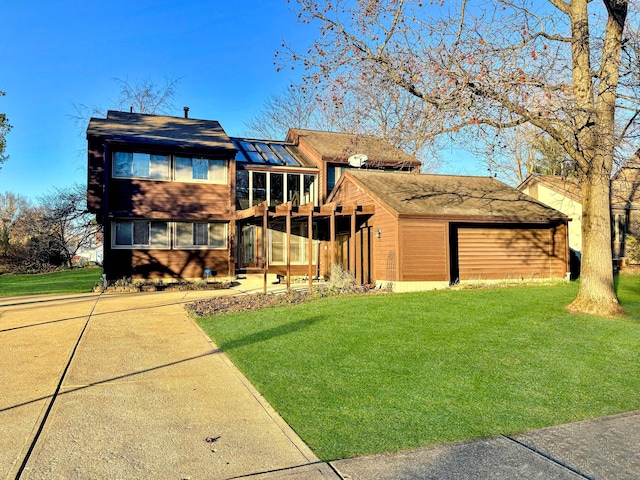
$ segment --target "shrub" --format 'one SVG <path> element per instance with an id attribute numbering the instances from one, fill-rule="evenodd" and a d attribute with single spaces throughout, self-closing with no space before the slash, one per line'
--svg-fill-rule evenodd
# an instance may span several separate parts
<path id="1" fill-rule="evenodd" d="M 640 235 L 627 234 L 625 241 L 625 257 L 626 261 L 630 264 L 636 265 L 640 264 Z"/>
<path id="2" fill-rule="evenodd" d="M 262 293 L 246 295 L 218 297 L 196 301 L 186 306 L 187 310 L 196 316 L 203 317 L 219 314 L 252 311 L 273 307 L 294 305 L 318 299 L 348 294 L 368 293 L 374 291 L 370 285 L 358 285 L 354 280 L 350 281 L 342 273 L 338 273 L 333 283 L 330 281 L 325 285 L 315 288 L 311 291 L 300 291 L 292 290 L 284 293 L 274 294 L 266 294 Z"/>

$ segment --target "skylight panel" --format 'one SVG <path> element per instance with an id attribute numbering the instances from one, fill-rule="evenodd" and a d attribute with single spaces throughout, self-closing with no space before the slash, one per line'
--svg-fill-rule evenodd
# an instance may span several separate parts
<path id="1" fill-rule="evenodd" d="M 270 148 L 268 144 L 256 142 L 255 145 L 256 149 L 260 151 L 267 159 L 270 163 L 276 165 L 281 165 L 285 163 L 281 160 L 275 152 Z"/>
<path id="2" fill-rule="evenodd" d="M 265 164 L 266 162 L 264 158 L 260 152 L 256 150 L 255 146 L 249 141 L 242 140 L 240 141 L 233 141 L 233 142 L 239 152 L 236 155 L 236 160 L 242 162 L 248 163 L 252 163 Z"/>
<path id="3" fill-rule="evenodd" d="M 242 148 L 247 151 L 256 151 L 256 149 L 252 142 L 245 141 L 241 141 L 239 142 Z"/>
<path id="4" fill-rule="evenodd" d="M 287 165 L 298 166 L 299 164 L 297 160 L 293 156 L 286 148 L 284 145 L 278 144 L 272 144 L 271 146 L 273 150 L 275 150 L 284 161 Z"/>

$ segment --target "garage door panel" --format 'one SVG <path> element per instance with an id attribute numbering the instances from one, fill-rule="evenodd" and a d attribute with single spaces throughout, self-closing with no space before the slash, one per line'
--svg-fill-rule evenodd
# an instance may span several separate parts
<path id="1" fill-rule="evenodd" d="M 559 259 L 553 253 L 557 250 L 553 244 L 553 228 L 542 229 L 502 228 L 462 228 L 458 228 L 458 251 L 459 275 L 461 280 L 520 278 L 546 278 L 556 276 L 553 271 Z"/>

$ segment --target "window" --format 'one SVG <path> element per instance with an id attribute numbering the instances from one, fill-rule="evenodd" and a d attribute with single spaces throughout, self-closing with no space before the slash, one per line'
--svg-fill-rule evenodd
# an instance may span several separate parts
<path id="1" fill-rule="evenodd" d="M 330 193 L 333 189 L 341 176 L 346 167 L 341 166 L 329 165 L 327 171 L 327 193 Z"/>
<path id="2" fill-rule="evenodd" d="M 226 161 L 200 158 L 184 157 L 175 157 L 175 168 L 174 178 L 178 181 L 190 181 L 221 184 L 227 184 L 227 174 Z"/>
<path id="3" fill-rule="evenodd" d="M 112 239 L 112 246 L 115 248 L 152 248 L 165 249 L 169 247 L 168 223 L 160 221 L 138 220 L 118 220 L 113 222 L 113 229 L 115 232 Z"/>
<path id="4" fill-rule="evenodd" d="M 267 174 L 263 172 L 252 172 L 253 183 L 252 186 L 252 197 L 253 201 L 252 205 L 257 205 L 267 200 L 266 178 Z"/>
<path id="5" fill-rule="evenodd" d="M 175 223 L 175 242 L 174 244 L 176 248 L 196 249 L 204 248 L 215 249 L 227 249 L 228 224 L 220 222 L 213 223 L 193 222 L 195 223 L 180 222 Z"/>
<path id="6" fill-rule="evenodd" d="M 169 156 L 165 155 L 155 155 L 146 153 L 124 152 L 115 152 L 113 159 L 113 177 L 118 178 L 141 178 L 159 180 L 166 180 L 170 179 L 169 170 L 170 165 Z"/>
<path id="7" fill-rule="evenodd" d="M 309 175 L 305 174 L 304 176 L 303 203 L 304 204 L 312 202 L 317 205 L 316 184 L 316 175 Z"/>
<path id="8" fill-rule="evenodd" d="M 249 185 L 249 176 L 250 172 L 246 170 L 237 170 L 236 175 L 236 208 L 241 210 L 246 209 L 250 207 L 250 198 L 249 194 L 250 190 Z"/>
<path id="9" fill-rule="evenodd" d="M 269 205 L 276 206 L 284 203 L 284 188 L 283 184 L 284 180 L 284 175 L 280 173 L 270 173 L 270 194 Z"/>
<path id="10" fill-rule="evenodd" d="M 264 172 L 238 169 L 236 173 L 236 208 L 245 209 L 267 201 L 271 207 L 290 201 L 297 206 L 311 202 L 317 205 L 317 175 L 296 173 Z"/>
<path id="11" fill-rule="evenodd" d="M 297 174 L 287 174 L 287 201 L 291 201 L 294 206 L 298 206 L 301 204 L 300 199 L 300 181 L 301 175 Z"/>
<path id="12" fill-rule="evenodd" d="M 295 265 L 303 265 L 308 264 L 308 222 L 296 222 L 291 225 L 291 240 L 290 238 L 291 257 L 290 264 Z M 275 222 L 270 226 L 269 233 L 270 240 L 268 248 L 271 264 L 282 264 L 286 263 L 287 254 L 286 247 L 286 230 L 284 222 Z M 317 262 L 317 240 L 312 240 L 313 244 L 312 264 Z M 314 227 L 314 236 L 317 236 L 317 229 Z"/>

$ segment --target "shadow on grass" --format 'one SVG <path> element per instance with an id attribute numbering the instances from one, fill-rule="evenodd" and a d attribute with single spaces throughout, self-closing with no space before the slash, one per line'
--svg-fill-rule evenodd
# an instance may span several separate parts
<path id="1" fill-rule="evenodd" d="M 297 332 L 307 328 L 326 319 L 322 317 L 310 317 L 312 318 L 303 319 L 290 323 L 258 332 L 227 342 L 221 344 L 220 347 L 222 351 L 228 351 L 263 342 L 282 336 Z"/>

